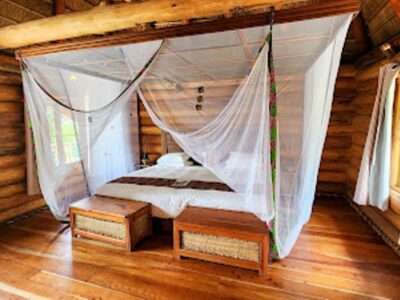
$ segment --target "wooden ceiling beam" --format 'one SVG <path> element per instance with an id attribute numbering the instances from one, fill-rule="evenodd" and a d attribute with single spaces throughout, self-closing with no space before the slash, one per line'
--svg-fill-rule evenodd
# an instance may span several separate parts
<path id="1" fill-rule="evenodd" d="M 76 41 L 66 41 L 62 44 L 40 45 L 21 49 L 15 52 L 17 57 L 26 57 L 80 49 L 86 49 L 109 46 L 129 44 L 160 39 L 179 37 L 199 34 L 246 28 L 265 25 L 269 23 L 269 16 L 264 12 L 259 13 L 235 16 L 228 19 L 222 18 L 201 22 L 157 28 L 147 28 L 142 31 L 134 31 L 114 33 L 108 36 L 87 37 Z M 359 0 L 325 0 L 318 3 L 276 11 L 275 20 L 275 24 L 292 22 L 354 12 L 359 10 Z M 0 45 L 1 43 L 1 28 L 0 30 Z"/>
<path id="2" fill-rule="evenodd" d="M 391 0 L 391 4 L 398 17 L 400 18 L 400 2 L 397 0 Z"/>
<path id="3" fill-rule="evenodd" d="M 246 0 L 221 0 L 217 1 L 201 0 L 194 1 L 182 0 L 150 0 L 143 2 L 127 3 L 109 6 L 100 6 L 89 10 L 65 14 L 5 27 L 0 29 L 0 48 L 16 48 L 37 43 L 59 40 L 94 34 L 98 34 L 131 28 L 138 24 L 143 24 L 151 22 L 168 22 L 193 18 L 206 18 L 224 14 L 236 9 L 243 9 L 255 7 L 267 7 L 273 5 L 281 5 L 284 3 L 293 3 L 302 2 L 299 0 L 254 0 L 250 2 Z"/>
<path id="4" fill-rule="evenodd" d="M 284 7 L 284 4 L 303 3 L 309 3 L 314 1 L 284 0 L 254 0 L 250 2 L 246 0 L 227 0 L 213 1 L 203 0 L 199 1 L 171 0 L 149 0 L 149 1 L 97 7 L 87 11 L 66 14 L 6 27 L 0 29 L 0 48 L 17 48 L 38 43 L 104 33 L 131 28 L 138 24 L 153 22 L 162 23 L 189 19 L 198 19 L 219 16 L 236 11 L 242 12 L 248 9 L 261 8 L 266 9 L 273 4 L 278 9 Z M 354 10 L 359 10 L 359 0 L 327 0 L 318 2 L 315 6 L 309 5 L 308 9 L 312 11 L 306 12 L 302 11 L 303 16 L 297 13 L 297 18 L 302 18 L 314 15 L 324 16 L 329 15 L 333 12 L 339 13 L 350 7 Z M 325 7 L 329 10 L 317 12 L 312 8 L 317 7 Z M 292 19 L 295 12 L 303 7 L 297 7 L 292 13 Z M 265 14 L 261 18 L 264 25 L 266 19 Z M 280 18 L 284 19 L 282 13 Z"/>

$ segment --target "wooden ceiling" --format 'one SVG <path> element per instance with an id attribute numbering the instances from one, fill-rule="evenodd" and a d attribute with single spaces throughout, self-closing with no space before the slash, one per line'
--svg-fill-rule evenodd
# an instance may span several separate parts
<path id="1" fill-rule="evenodd" d="M 342 58 L 344 62 L 355 62 L 360 56 L 377 47 L 385 42 L 398 39 L 400 35 L 400 16 L 397 15 L 390 0 L 362 0 L 361 9 L 361 13 L 353 22 L 346 41 Z M 55 14 L 55 0 L 0 0 L 0 27 L 29 21 L 50 16 Z M 123 0 L 65 0 L 65 12 L 79 11 L 91 9 L 93 7 L 104 4 L 106 2 L 111 4 L 123 2 Z"/>
<path id="2" fill-rule="evenodd" d="M 33 20 L 51 16 L 55 14 L 55 0 L 0 0 L 0 27 L 16 24 Z M 108 1 L 106 0 L 65 0 L 65 9 L 66 13 L 71 12 L 87 10 L 100 5 L 101 2 Z M 109 3 L 119 3 L 124 2 L 123 0 L 108 0 Z"/>
<path id="3" fill-rule="evenodd" d="M 349 62 L 355 62 L 361 56 L 369 51 L 377 48 L 382 44 L 389 41 L 397 39 L 400 37 L 400 16 L 397 15 L 390 0 L 361 0 L 361 12 L 353 22 L 349 31 L 343 53 L 342 61 Z"/>

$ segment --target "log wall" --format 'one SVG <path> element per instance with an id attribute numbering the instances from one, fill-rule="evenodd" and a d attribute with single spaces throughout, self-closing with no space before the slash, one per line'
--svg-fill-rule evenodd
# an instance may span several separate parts
<path id="1" fill-rule="evenodd" d="M 347 182 L 346 187 L 346 195 L 348 199 L 352 200 L 354 196 L 359 170 L 361 163 L 365 143 L 369 127 L 370 120 L 372 113 L 374 102 L 378 86 L 379 69 L 385 62 L 379 62 L 368 67 L 356 70 L 355 83 L 357 94 L 352 102 L 353 112 L 351 137 L 352 143 L 347 156 L 348 165 L 346 171 Z M 390 243 L 400 246 L 400 214 L 396 213 L 397 209 L 392 206 L 396 203 L 391 202 L 389 210 L 385 212 L 370 206 L 359 206 L 359 208 L 372 222 L 379 232 L 380 230 L 388 238 Z"/>
<path id="2" fill-rule="evenodd" d="M 378 46 L 385 42 L 389 41 L 394 37 L 400 34 L 400 18 L 396 14 L 394 7 L 394 1 L 388 0 L 363 0 L 361 7 L 361 13 L 364 17 L 365 23 L 368 29 L 368 33 L 369 38 L 375 46 Z"/>
<path id="3" fill-rule="evenodd" d="M 356 85 L 357 95 L 352 103 L 355 112 L 352 119 L 352 143 L 350 151 L 348 155 L 349 167 L 347 170 L 348 183 L 346 189 L 346 194 L 349 198 L 353 197 L 357 180 L 365 143 L 368 131 L 371 116 L 378 85 L 379 67 L 374 67 L 363 70 L 358 70 L 355 80 Z"/>
<path id="4" fill-rule="evenodd" d="M 318 178 L 317 192 L 326 193 L 334 193 L 345 194 L 346 190 L 347 173 L 348 165 L 348 153 L 351 147 L 352 141 L 352 117 L 354 113 L 353 101 L 356 96 L 355 73 L 355 69 L 353 65 L 342 65 L 339 71 L 336 83 L 332 108 L 327 135 L 322 156 Z"/>
<path id="5" fill-rule="evenodd" d="M 0 222 L 44 205 L 42 197 L 28 197 L 26 193 L 26 165 L 24 123 L 24 110 L 22 88 L 18 62 L 12 58 L 7 56 L 0 56 Z"/>
<path id="6" fill-rule="evenodd" d="M 7 76 L 8 72 L 1 72 L 0 87 L 0 177 L 0 198 L 8 197 L 20 193 L 26 192 L 25 179 L 25 172 L 26 164 L 24 138 L 24 114 L 22 90 L 20 77 L 15 73 L 12 74 L 13 78 Z M 8 65 L 10 69 L 17 71 L 18 65 L 12 65 L 13 60 L 8 60 L 3 66 Z"/>
<path id="7" fill-rule="evenodd" d="M 140 145 L 140 149 L 141 153 L 147 153 L 152 164 L 160 157 L 163 152 L 162 132 L 152 121 L 143 104 L 140 101 L 139 106 L 139 113 Z"/>

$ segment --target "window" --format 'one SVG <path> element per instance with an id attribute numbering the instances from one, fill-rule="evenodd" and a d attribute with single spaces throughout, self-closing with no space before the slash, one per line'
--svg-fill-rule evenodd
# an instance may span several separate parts
<path id="1" fill-rule="evenodd" d="M 393 123 L 392 132 L 392 146 L 391 169 L 391 192 L 390 207 L 398 213 L 400 214 L 400 79 L 399 76 L 396 80 L 396 85 L 394 105 Z"/>
<path id="2" fill-rule="evenodd" d="M 75 162 L 79 160 L 79 154 L 77 141 L 73 122 L 70 118 L 62 117 L 61 122 L 61 129 L 63 140 L 63 144 L 65 155 L 65 163 L 70 163 Z"/>
<path id="3" fill-rule="evenodd" d="M 80 160 L 78 146 L 75 131 L 74 125 L 70 115 L 67 113 L 55 113 L 52 108 L 48 107 L 47 110 L 47 117 L 49 124 L 51 149 L 53 154 L 53 158 L 57 167 L 61 164 L 67 164 L 76 162 Z"/>

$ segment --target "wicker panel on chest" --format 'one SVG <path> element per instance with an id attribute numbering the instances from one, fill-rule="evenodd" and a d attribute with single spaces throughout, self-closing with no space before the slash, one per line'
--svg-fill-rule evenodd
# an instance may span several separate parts
<path id="1" fill-rule="evenodd" d="M 174 221 L 174 251 L 176 258 L 185 257 L 189 257 L 255 270 L 263 275 L 268 263 L 268 229 L 265 223 L 261 221 L 252 214 L 248 213 L 215 209 L 195 207 L 187 207 Z"/>
<path id="2" fill-rule="evenodd" d="M 108 197 L 93 196 L 74 203 L 70 208 L 71 233 L 73 237 L 83 237 L 124 247 L 129 251 L 132 251 L 136 243 L 145 237 L 151 234 L 151 207 L 149 203 Z"/>

